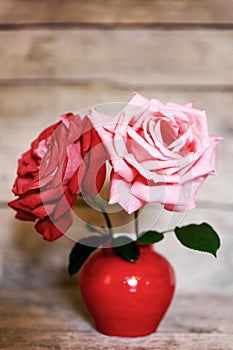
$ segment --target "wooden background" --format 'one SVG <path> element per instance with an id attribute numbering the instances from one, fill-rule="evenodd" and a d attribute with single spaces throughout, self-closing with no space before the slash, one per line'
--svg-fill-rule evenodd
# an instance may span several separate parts
<path id="1" fill-rule="evenodd" d="M 51 0 L 0 0 L 0 233 L 0 349 L 8 349 L 132 349 L 233 349 L 233 253 L 233 190 L 232 186 L 233 164 L 232 160 L 233 142 L 233 0 L 108 0 L 65 1 Z M 70 279 L 66 273 L 67 258 L 73 242 L 65 237 L 52 244 L 43 241 L 30 224 L 18 222 L 13 218 L 14 213 L 7 208 L 7 201 L 12 198 L 11 187 L 14 180 L 18 158 L 43 128 L 57 120 L 59 115 L 67 111 L 78 111 L 91 105 L 106 102 L 127 102 L 134 90 L 148 97 L 183 103 L 193 99 L 197 107 L 207 111 L 210 132 L 223 137 L 218 154 L 218 176 L 207 179 L 198 195 L 198 208 L 185 216 L 183 223 L 207 221 L 212 224 L 221 235 L 222 247 L 217 260 L 207 255 L 186 250 L 170 236 L 156 248 L 167 257 L 174 267 L 177 275 L 177 291 L 176 298 L 158 332 L 144 339 L 134 339 L 130 340 L 104 337 L 94 330 L 80 300 L 77 277 Z M 180 218 L 163 215 L 159 225 L 166 225 Z M 148 208 L 141 223 L 142 227 L 151 217 L 152 209 Z"/>

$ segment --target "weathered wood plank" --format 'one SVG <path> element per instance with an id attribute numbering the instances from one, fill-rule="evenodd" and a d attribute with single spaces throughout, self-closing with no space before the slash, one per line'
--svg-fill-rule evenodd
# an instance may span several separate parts
<path id="1" fill-rule="evenodd" d="M 0 167 L 0 200 L 8 200 L 12 197 L 10 190 L 15 176 L 17 161 L 21 153 L 28 149 L 30 143 L 39 133 L 43 129 L 48 125 L 56 121 L 61 114 L 67 111 L 78 111 L 90 105 L 114 101 L 117 102 L 121 101 L 126 102 L 131 97 L 131 92 L 129 88 L 115 88 L 111 86 L 102 86 L 97 84 L 82 86 L 77 85 L 53 86 L 16 86 L 0 87 L 0 163 L 4 165 Z M 209 201 L 211 206 L 215 202 L 228 203 L 232 203 L 233 194 L 232 191 L 232 154 L 233 148 L 232 139 L 233 121 L 231 112 L 233 109 L 233 93 L 213 92 L 207 92 L 161 91 L 155 87 L 148 89 L 139 89 L 138 91 L 148 97 L 158 98 L 164 102 L 169 101 L 174 101 L 180 103 L 184 103 L 194 98 L 196 107 L 202 109 L 206 109 L 211 133 L 225 137 L 219 148 L 218 161 L 219 176 L 215 177 L 209 177 L 199 192 L 199 199 Z"/>
<path id="2" fill-rule="evenodd" d="M 9 350 L 30 350 L 33 348 L 39 350 L 79 350 L 83 349 L 92 350 L 98 349 L 109 350 L 142 350 L 146 349 L 151 350 L 167 350 L 168 346 L 175 350 L 196 350 L 198 346 L 198 350 L 232 350 L 232 345 L 233 338 L 232 334 L 188 334 L 166 334 L 164 335 L 159 333 L 149 336 L 146 338 L 137 338 L 133 339 L 111 337 L 107 337 L 93 332 L 89 333 L 84 333 L 77 331 L 73 331 L 59 332 L 55 331 L 47 332 L 47 330 L 41 333 L 37 330 L 32 334 L 27 330 L 13 331 L 9 329 L 3 329 L 4 334 L 3 343 L 4 349 Z"/>
<path id="3" fill-rule="evenodd" d="M 110 30 L 85 30 L 81 29 L 66 31 L 33 30 L 25 31 L 8 31 L 0 32 L 1 51 L 0 62 L 0 79 L 19 79 L 48 78 L 71 79 L 79 82 L 93 80 L 108 81 L 114 84 L 126 84 L 133 89 L 135 85 L 150 86 L 155 84 L 174 85 L 190 84 L 195 85 L 232 85 L 233 77 L 233 31 L 201 30 L 190 31 L 186 30 L 181 31 L 177 30 L 170 31 L 164 30 L 122 30 L 118 31 Z"/>
<path id="4" fill-rule="evenodd" d="M 57 321 L 66 323 L 66 326 L 59 330 L 55 327 L 57 322 L 54 322 L 54 326 L 53 329 L 48 328 L 36 329 L 27 329 L 26 327 L 19 329 L 13 327 L 13 329 L 3 327 L 3 345 L 20 346 L 26 345 L 26 349 L 35 347 L 42 343 L 44 348 L 48 348 L 57 349 L 58 344 L 62 346 L 61 349 L 95 349 L 92 342 L 96 342 L 96 347 L 98 350 L 104 341 L 102 349 L 119 349 L 124 348 L 128 349 L 125 345 L 130 345 L 129 349 L 141 349 L 139 339 L 109 338 L 103 336 L 90 327 L 86 330 L 82 330 L 82 324 L 77 314 L 76 325 L 70 328 L 71 322 L 65 318 L 57 317 L 56 312 L 54 319 L 54 321 L 56 316 Z M 202 329 L 202 321 L 197 326 L 197 332 L 185 333 L 186 328 L 182 331 L 185 332 L 174 333 L 159 331 L 146 339 L 144 345 L 143 349 L 167 349 L 168 344 L 172 343 L 174 349 L 187 349 L 187 346 L 190 346 L 189 342 L 196 341 L 196 346 L 200 349 L 217 349 L 213 346 L 223 346 L 217 348 L 224 349 L 231 349 L 232 334 L 209 334 L 212 333 L 207 327 L 206 333 Z M 196 349 L 193 343 L 188 349 Z M 114 342 L 114 348 L 110 345 L 113 340 Z M 48 325 L 48 319 L 50 315 L 49 314 L 45 324 Z M 38 326 L 38 321 L 34 323 Z M 10 347 L 10 349 L 15 349 L 15 347 Z M 188 300 L 188 296 L 184 299 Z M 173 318 L 177 317 L 173 314 Z M 190 300 L 193 298 L 190 295 Z M 181 307 L 184 305 L 178 305 Z"/>
<path id="5" fill-rule="evenodd" d="M 206 24 L 233 23 L 233 5 L 231 0 L 200 0 L 194 1 L 184 0 L 180 1 L 166 0 L 149 0 L 145 1 L 139 0 L 108 0 L 107 6 L 105 0 L 92 0 L 80 1 L 70 0 L 66 1 L 52 0 L 39 1 L 33 0 L 29 1 L 25 0 L 18 1 L 14 0 L 1 0 L 0 5 L 0 23 L 4 24 L 15 23 L 66 23 L 71 22 L 75 23 L 104 24 L 136 24 L 140 23 L 144 24 L 169 23 L 183 23 Z"/>

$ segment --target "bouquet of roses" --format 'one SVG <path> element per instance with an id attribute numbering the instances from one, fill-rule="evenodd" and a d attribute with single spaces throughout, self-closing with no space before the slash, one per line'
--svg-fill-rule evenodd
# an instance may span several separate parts
<path id="1" fill-rule="evenodd" d="M 88 237 L 80 239 L 75 245 L 70 256 L 69 272 L 73 274 L 78 270 L 94 249 L 104 244 L 111 245 L 117 254 L 132 262 L 137 261 L 139 254 L 138 244 L 152 244 L 164 239 L 164 232 L 153 231 L 138 232 L 138 211 L 148 203 L 160 203 L 167 210 L 177 212 L 185 212 L 195 207 L 195 196 L 200 186 L 207 176 L 216 173 L 216 148 L 221 138 L 209 135 L 205 112 L 194 108 L 191 103 L 180 105 L 173 103 L 164 104 L 154 99 L 149 100 L 139 94 L 135 93 L 127 105 L 115 116 L 104 114 L 91 107 L 83 120 L 78 114 L 68 113 L 61 116 L 60 121 L 44 130 L 32 144 L 30 148 L 19 160 L 17 177 L 12 191 L 18 198 L 8 204 L 17 211 L 16 219 L 35 221 L 35 228 L 46 240 L 53 241 L 63 235 L 73 223 L 73 210 L 78 196 L 86 198 L 99 208 L 106 220 L 105 230 L 87 224 L 87 228 L 92 234 Z M 111 168 L 108 206 L 117 203 L 129 214 L 134 213 L 137 240 L 133 240 L 127 236 L 114 237 L 110 218 L 98 195 L 104 185 L 107 175 L 106 166 L 107 162 Z M 212 227 L 206 223 L 198 225 L 193 224 L 174 228 L 175 235 L 182 244 L 190 248 L 215 254 L 220 246 L 219 237 Z"/>

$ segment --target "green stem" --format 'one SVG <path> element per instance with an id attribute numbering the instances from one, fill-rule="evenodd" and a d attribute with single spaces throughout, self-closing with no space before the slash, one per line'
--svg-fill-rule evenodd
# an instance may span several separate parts
<path id="1" fill-rule="evenodd" d="M 163 234 L 169 233 L 174 231 L 174 229 L 170 229 L 166 230 L 160 233 Z"/>
<path id="2" fill-rule="evenodd" d="M 134 212 L 135 224 L 135 231 L 137 239 L 138 239 L 139 235 L 139 225 L 138 218 L 139 210 L 138 210 Z"/>
<path id="3" fill-rule="evenodd" d="M 98 206 L 105 219 L 110 236 L 113 236 L 113 230 L 110 218 L 105 210 L 105 209 L 101 203 L 100 203 L 96 197 L 93 198 L 94 203 Z"/>

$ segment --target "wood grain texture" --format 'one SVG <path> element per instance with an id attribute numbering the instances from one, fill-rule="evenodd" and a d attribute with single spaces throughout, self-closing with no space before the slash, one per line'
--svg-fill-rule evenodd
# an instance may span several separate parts
<path id="1" fill-rule="evenodd" d="M 73 285 L 71 288 L 65 287 L 61 288 L 29 290 L 17 294 L 11 292 L 5 296 L 1 291 L 2 302 L 0 308 L 2 317 L 0 322 L 1 332 L 0 346 L 4 349 L 16 350 L 33 349 L 78 349 L 138 349 L 165 350 L 170 349 L 189 350 L 214 350 L 218 349 L 225 350 L 232 350 L 233 335 L 231 324 L 233 320 L 229 308 L 233 301 L 232 296 L 214 295 L 178 295 L 174 301 L 165 320 L 156 333 L 144 338 L 132 338 L 106 337 L 95 330 L 81 302 L 77 286 Z M 195 303 L 195 307 L 189 307 L 190 303 Z M 221 309 L 217 308 L 221 303 Z"/>
<path id="2" fill-rule="evenodd" d="M 100 83 L 106 81 L 115 84 L 126 85 L 132 89 L 137 85 L 145 87 L 157 84 L 176 86 L 183 85 L 232 85 L 233 77 L 233 30 L 227 30 L 223 31 L 213 30 L 178 31 L 156 30 L 105 30 L 82 29 L 68 31 L 58 30 L 54 31 L 46 30 L 12 31 L 0 31 L 1 52 L 0 61 L 0 79 L 44 79 L 48 78 L 67 79 L 77 82 L 96 81 Z"/>
<path id="3" fill-rule="evenodd" d="M 168 350 L 233 350 L 233 264 L 232 255 L 233 239 L 232 230 L 233 190 L 232 183 L 233 121 L 232 117 L 233 103 L 233 0 L 107 0 L 63 0 L 0 0 L 0 187 L 0 349 L 7 350 L 135 349 Z M 90 105 L 113 101 L 127 102 L 133 90 L 154 98 L 182 103 L 194 98 L 197 108 L 206 109 L 211 133 L 225 137 L 218 151 L 218 177 L 209 177 L 198 193 L 198 208 L 185 215 L 162 212 L 160 206 L 149 206 L 140 217 L 140 225 L 142 229 L 149 226 L 159 230 L 173 227 L 178 224 L 209 222 L 221 236 L 222 246 L 217 258 L 185 249 L 170 233 L 163 242 L 156 244 L 156 249 L 166 257 L 175 268 L 177 283 L 176 297 L 157 333 L 145 338 L 128 339 L 103 336 L 96 331 L 81 300 L 78 288 L 78 275 L 71 279 L 66 272 L 68 256 L 74 241 L 64 237 L 52 243 L 45 242 L 35 231 L 32 224 L 15 220 L 13 211 L 6 207 L 6 203 L 12 196 L 10 191 L 15 175 L 18 157 L 43 128 L 57 120 L 59 115 L 67 111 L 78 111 Z M 78 237 L 85 234 L 84 222 L 101 223 L 97 212 L 89 212 L 84 204 L 78 203 L 75 209 L 74 224 L 67 237 Z M 116 232 L 133 232 L 133 225 L 121 211 L 112 217 Z"/>
<path id="4" fill-rule="evenodd" d="M 111 24 L 155 24 L 160 23 L 164 24 L 175 23 L 208 24 L 226 24 L 233 23 L 233 5 L 231 0 L 196 0 L 198 1 L 182 0 L 177 1 L 171 0 L 110 0 L 107 2 L 103 0 L 94 1 L 96 0 L 77 1 L 73 0 L 64 1 L 54 0 L 45 0 L 41 1 L 31 0 L 30 1 L 24 0 L 19 1 L 13 0 L 1 0 L 0 5 L 0 23 L 2 24 L 47 23 L 64 23 Z"/>

